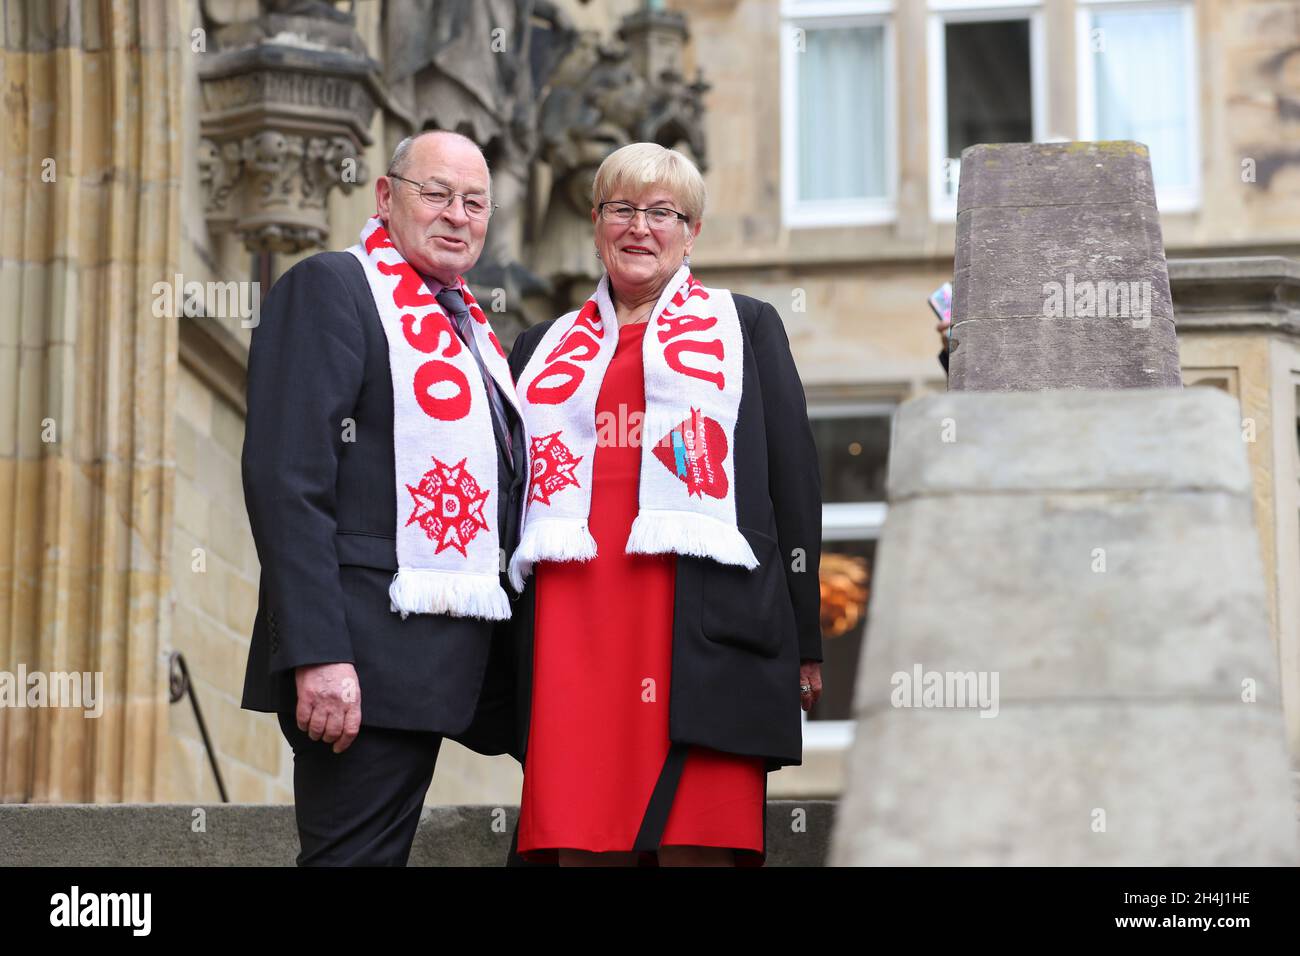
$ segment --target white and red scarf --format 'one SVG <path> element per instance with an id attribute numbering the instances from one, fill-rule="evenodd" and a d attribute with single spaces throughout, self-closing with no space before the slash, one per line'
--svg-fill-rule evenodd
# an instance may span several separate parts
<path id="1" fill-rule="evenodd" d="M 501 620 L 510 618 L 510 601 L 500 582 L 499 529 L 495 528 L 497 509 L 497 456 L 489 399 L 475 359 L 421 277 L 392 244 L 382 221 L 374 216 L 363 226 L 359 243 L 348 250 L 362 263 L 387 338 L 393 390 L 395 471 L 398 509 L 396 547 L 398 570 L 388 590 L 393 612 L 422 613 Z M 518 410 L 512 378 L 503 349 L 462 278 L 456 280 L 473 319 L 471 329 L 487 370 L 503 394 Z"/>
<path id="2" fill-rule="evenodd" d="M 621 434 L 619 440 L 637 440 L 641 447 L 639 510 L 626 544 L 626 553 L 694 555 L 753 570 L 759 563 L 736 523 L 733 440 L 742 391 L 742 331 L 730 291 L 704 288 L 683 265 L 670 280 L 655 306 L 642 342 L 646 409 L 638 440 Z M 519 591 L 536 561 L 586 561 L 596 556 L 596 545 L 588 526 L 598 426 L 595 411 L 601 385 L 616 348 L 619 328 L 606 274 L 584 307 L 557 320 L 541 339 L 518 381 L 517 392 L 530 439 L 531 477 L 520 541 L 510 563 L 510 581 Z"/>

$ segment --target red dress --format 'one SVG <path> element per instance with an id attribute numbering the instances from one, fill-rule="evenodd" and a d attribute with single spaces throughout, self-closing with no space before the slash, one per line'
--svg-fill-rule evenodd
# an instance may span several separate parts
<path id="1" fill-rule="evenodd" d="M 599 554 L 589 562 L 539 562 L 534 569 L 536 598 L 532 705 L 517 847 L 528 861 L 554 860 L 556 847 L 593 851 L 631 851 L 670 747 L 668 729 L 676 556 L 672 555 L 627 555 L 624 549 L 638 506 L 641 448 L 635 432 L 645 408 L 642 345 L 647 323 L 620 326 L 618 344 L 597 398 L 597 432 L 589 526 Z M 693 747 L 688 750 L 660 844 L 735 847 L 739 865 L 761 865 L 765 857 L 764 822 L 766 775 L 764 760 Z"/>

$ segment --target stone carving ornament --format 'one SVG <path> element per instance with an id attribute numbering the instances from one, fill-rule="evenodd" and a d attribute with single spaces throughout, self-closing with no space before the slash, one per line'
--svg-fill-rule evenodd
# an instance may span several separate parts
<path id="1" fill-rule="evenodd" d="M 376 67 L 354 29 L 353 14 L 315 0 L 203 0 L 204 21 L 210 41 L 199 68 L 203 111 L 198 160 L 208 222 L 213 229 L 234 229 L 250 251 L 294 252 L 326 245 L 330 234 L 325 216 L 328 193 L 338 187 L 346 192 L 367 181 L 369 174 L 361 154 L 372 141 L 367 129 L 381 96 Z"/>

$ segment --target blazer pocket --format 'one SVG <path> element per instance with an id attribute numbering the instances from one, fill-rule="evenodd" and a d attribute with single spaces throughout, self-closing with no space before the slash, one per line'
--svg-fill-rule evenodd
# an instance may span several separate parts
<path id="1" fill-rule="evenodd" d="M 733 646 L 769 658 L 776 657 L 788 632 L 793 632 L 793 616 L 786 579 L 777 541 L 761 532 L 739 527 L 759 561 L 759 566 L 751 571 L 739 566 L 721 564 L 711 559 L 702 559 L 702 575 L 701 629 L 705 637 L 714 642 Z"/>
<path id="2" fill-rule="evenodd" d="M 337 558 L 339 565 L 366 567 L 396 572 L 398 569 L 395 538 L 370 532 L 338 531 L 335 536 Z"/>

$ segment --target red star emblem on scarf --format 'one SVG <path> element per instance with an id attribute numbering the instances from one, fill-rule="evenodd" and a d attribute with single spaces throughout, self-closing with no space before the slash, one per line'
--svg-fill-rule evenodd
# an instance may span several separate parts
<path id="1" fill-rule="evenodd" d="M 436 544 L 436 555 L 448 548 L 454 548 L 466 557 L 466 547 L 481 530 L 489 530 L 483 514 L 483 508 L 489 493 L 481 489 L 477 482 L 465 467 L 466 458 L 452 467 L 432 457 L 435 467 L 424 474 L 417 486 L 406 485 L 414 500 L 414 508 L 406 524 L 418 523 L 429 539 Z"/>
<path id="2" fill-rule="evenodd" d="M 578 486 L 578 481 L 574 473 L 577 464 L 581 462 L 581 457 L 575 458 L 570 450 L 560 439 L 558 431 L 550 435 L 533 438 L 531 442 L 532 470 L 532 480 L 530 490 L 530 500 L 549 505 L 551 496 L 569 485 Z"/>

